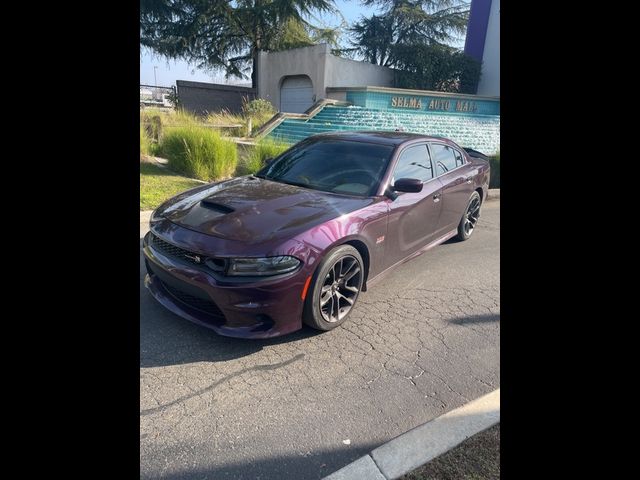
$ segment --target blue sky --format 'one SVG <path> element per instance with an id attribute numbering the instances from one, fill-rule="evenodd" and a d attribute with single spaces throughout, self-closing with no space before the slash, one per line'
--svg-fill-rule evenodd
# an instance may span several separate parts
<path id="1" fill-rule="evenodd" d="M 154 66 L 158 85 L 165 86 L 175 85 L 176 79 L 185 80 L 220 83 L 226 83 L 223 72 L 212 73 L 200 70 L 184 61 L 168 61 L 164 58 L 158 57 L 146 49 L 142 49 L 140 57 L 140 84 L 154 85 L 156 81 L 154 77 Z M 367 7 L 360 5 L 359 0 L 335 0 L 336 5 L 348 23 L 354 23 L 361 15 L 368 16 L 376 11 L 378 7 Z M 324 24 L 331 27 L 339 25 L 341 21 L 340 15 L 324 15 L 319 18 L 320 22 L 313 22 L 317 24 Z M 242 83 L 241 79 L 231 79 L 235 83 Z M 460 43 L 453 46 L 463 47 L 463 38 Z M 249 84 L 250 81 L 243 81 Z"/>

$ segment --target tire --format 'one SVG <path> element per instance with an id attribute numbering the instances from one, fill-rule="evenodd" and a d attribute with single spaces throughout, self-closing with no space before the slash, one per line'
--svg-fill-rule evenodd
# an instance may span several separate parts
<path id="1" fill-rule="evenodd" d="M 460 241 L 464 241 L 470 238 L 477 225 L 478 220 L 480 216 L 481 198 L 477 191 L 474 191 L 468 202 L 463 215 L 458 226 L 458 233 L 456 238 Z"/>
<path id="2" fill-rule="evenodd" d="M 357 249 L 349 245 L 342 245 L 331 250 L 325 257 L 317 268 L 312 278 L 312 283 L 305 301 L 303 316 L 303 322 L 312 328 L 324 331 L 328 331 L 344 323 L 355 306 L 362 287 L 364 276 L 364 263 Z"/>

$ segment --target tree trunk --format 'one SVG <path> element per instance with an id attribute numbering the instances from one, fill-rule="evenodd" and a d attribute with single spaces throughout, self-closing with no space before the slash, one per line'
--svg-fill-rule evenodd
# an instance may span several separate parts
<path id="1" fill-rule="evenodd" d="M 258 74 L 259 76 L 258 67 L 258 60 L 259 50 L 255 49 L 252 54 L 252 71 L 251 76 L 252 84 L 252 88 L 257 89 L 258 87 Z"/>

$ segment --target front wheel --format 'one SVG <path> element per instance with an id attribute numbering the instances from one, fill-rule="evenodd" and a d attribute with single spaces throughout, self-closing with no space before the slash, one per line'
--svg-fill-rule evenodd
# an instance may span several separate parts
<path id="1" fill-rule="evenodd" d="M 457 239 L 461 241 L 467 240 L 473 232 L 477 224 L 480 214 L 481 199 L 478 192 L 474 191 L 469 200 L 464 214 L 463 215 L 458 227 L 458 232 Z"/>
<path id="2" fill-rule="evenodd" d="M 349 245 L 342 245 L 332 250 L 327 254 L 318 267 L 312 281 L 312 286 L 306 299 L 303 315 L 303 321 L 309 326 L 316 329 L 325 331 L 333 329 L 343 323 L 355 305 L 363 283 L 364 271 L 362 258 L 357 249 Z"/>

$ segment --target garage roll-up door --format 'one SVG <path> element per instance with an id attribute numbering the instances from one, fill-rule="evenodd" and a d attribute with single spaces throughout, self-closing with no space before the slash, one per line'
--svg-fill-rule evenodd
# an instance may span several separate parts
<path id="1" fill-rule="evenodd" d="M 280 112 L 303 113 L 313 104 L 313 88 L 311 80 L 308 76 L 291 76 L 285 78 L 281 86 L 280 97 L 281 99 Z"/>

